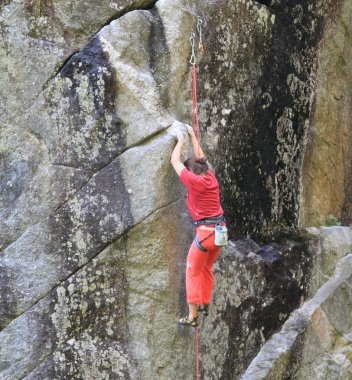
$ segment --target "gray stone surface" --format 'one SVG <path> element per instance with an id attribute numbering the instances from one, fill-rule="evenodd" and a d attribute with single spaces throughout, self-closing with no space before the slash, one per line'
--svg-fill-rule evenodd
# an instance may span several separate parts
<path id="1" fill-rule="evenodd" d="M 25 313 L 13 321 L 0 334 L 2 367 L 2 379 L 20 378 L 33 379 L 73 378 L 152 378 L 156 376 L 167 378 L 177 370 L 182 378 L 191 379 L 193 369 L 192 346 L 186 347 L 194 334 L 182 333 L 176 323 L 179 309 L 181 276 L 179 266 L 192 236 L 175 243 L 172 239 L 175 232 L 183 222 L 187 236 L 187 217 L 183 200 L 157 210 L 113 243 L 66 280 L 61 283 Z M 185 352 L 190 357 L 182 367 L 177 359 Z M 173 347 L 172 354 L 164 347 Z"/>
<path id="2" fill-rule="evenodd" d="M 36 0 L 26 0 L 22 2 L 12 1 L 1 6 L 0 11 L 1 38 L 0 73 L 1 83 L 7 83 L 1 89 L 1 103 L 0 119 L 18 120 L 45 87 L 68 57 L 86 43 L 91 36 L 99 31 L 103 25 L 113 18 L 117 18 L 125 12 L 135 8 L 142 8 L 151 5 L 154 1 L 141 0 L 137 1 L 113 0 L 103 0 L 98 4 L 94 1 L 78 1 L 74 2 L 62 0 L 44 3 Z"/>
<path id="3" fill-rule="evenodd" d="M 229 246 L 224 248 L 215 267 L 215 284 L 213 301 L 210 307 L 210 315 L 201 325 L 200 329 L 202 373 L 203 378 L 226 379 L 238 378 L 245 370 L 265 342 L 289 317 L 291 312 L 299 306 L 308 291 L 309 275 L 315 252 L 317 247 L 315 239 L 302 242 L 286 239 L 279 244 L 273 243 L 260 247 L 249 239 L 230 242 Z"/>
<path id="4" fill-rule="evenodd" d="M 174 173 L 169 171 L 170 175 L 159 175 L 164 167 L 170 167 L 169 159 L 174 138 L 169 134 L 164 134 L 146 145 L 128 150 L 94 176 L 71 200 L 66 203 L 52 216 L 30 228 L 14 243 L 9 246 L 0 256 L 1 278 L 1 322 L 3 327 L 13 318 L 26 310 L 55 286 L 85 264 L 105 247 L 133 225 L 138 223 L 154 211 L 176 200 L 183 191 Z"/>
<path id="5" fill-rule="evenodd" d="M 170 157 L 174 144 L 173 134 L 165 131 L 173 121 L 165 107 L 165 102 L 160 89 L 161 80 L 150 65 L 150 41 L 156 28 L 160 30 L 160 20 L 149 12 L 135 11 L 106 26 L 69 60 L 55 77 L 46 79 L 44 89 L 22 106 L 23 117 L 16 129 L 10 123 L 2 131 L 2 153 L 7 159 L 4 163 L 5 175 L 1 180 L 7 190 L 2 193 L 3 217 L 1 267 L 2 344 L 1 348 L 2 374 L 5 378 L 23 377 L 40 378 L 93 376 L 98 379 L 108 376 L 129 378 L 132 367 L 136 376 L 146 367 L 131 343 L 133 355 L 128 353 L 127 335 L 132 341 L 134 321 L 131 326 L 131 336 L 124 316 L 126 277 L 121 276 L 123 267 L 114 253 L 115 244 L 121 244 L 121 237 L 135 225 L 142 223 L 141 234 L 148 229 L 150 215 L 184 197 L 184 191 L 170 165 Z M 171 243 L 171 252 L 186 253 L 170 239 L 183 231 L 177 224 L 178 211 L 172 208 L 171 220 L 156 223 L 154 234 L 164 230 L 170 237 L 157 236 L 162 248 L 159 254 L 163 256 Z M 173 295 L 165 298 L 164 303 L 178 302 L 180 268 L 170 256 L 174 271 L 166 262 L 159 276 L 161 288 L 169 273 L 174 277 Z M 132 255 L 143 258 L 144 246 L 150 246 L 153 238 L 147 234 L 144 242 L 140 247 L 141 237 L 133 234 L 137 245 L 131 248 Z M 150 375 L 172 370 L 167 357 L 161 358 L 148 370 Z M 130 292 L 139 282 L 141 272 L 131 276 Z M 165 329 L 164 339 L 174 345 L 174 338 Z M 154 262 L 145 276 L 154 279 Z M 172 320 L 176 320 L 177 307 L 173 306 Z M 50 61 L 46 60 L 47 70 L 53 72 Z M 156 320 L 165 319 L 165 309 Z M 142 317 L 142 329 L 149 331 Z M 159 343 L 155 342 L 149 349 L 157 349 Z M 12 106 L 19 106 L 22 100 L 18 99 Z M 99 266 L 96 274 L 92 262 Z M 111 258 L 105 262 L 106 251 Z M 150 357 L 159 356 L 151 351 Z M 17 345 L 20 336 L 23 343 Z M 100 287 L 94 284 L 103 281 Z M 139 367 L 133 365 L 137 359 Z"/>
<path id="6" fill-rule="evenodd" d="M 350 252 L 352 252 L 352 229 L 347 227 L 337 226 L 333 227 L 308 228 L 308 233 L 313 233 L 318 237 L 320 242 L 318 250 L 316 252 L 315 263 L 312 269 L 310 281 L 310 288 L 308 296 L 312 297 L 321 286 L 330 278 L 334 271 L 338 261 Z"/>
<path id="7" fill-rule="evenodd" d="M 179 201 L 171 205 L 157 211 L 127 233 L 126 240 L 126 253 L 124 262 L 125 272 L 125 280 L 128 285 L 128 295 L 126 303 L 126 322 L 129 333 L 129 339 L 128 348 L 136 362 L 131 371 L 132 377 L 138 379 L 160 378 L 165 379 L 177 376 L 181 378 L 190 380 L 194 378 L 194 331 L 189 329 L 178 326 L 177 321 L 184 298 L 184 270 L 185 256 L 192 238 L 191 230 L 187 231 L 188 219 L 183 201 Z M 180 230 L 183 234 L 183 238 L 175 241 L 175 232 L 178 236 Z"/>
<path id="8" fill-rule="evenodd" d="M 112 373 L 123 378 L 127 378 L 131 362 L 126 351 L 126 330 L 124 325 L 125 315 L 125 294 L 123 270 L 121 262 L 124 252 L 124 241 L 120 239 L 55 288 L 51 292 L 5 328 L 1 333 L 1 349 L 0 353 L 2 360 L 6 365 L 2 372 L 2 379 L 22 378 L 27 377 L 31 379 L 76 378 L 105 378 L 107 373 Z"/>
<path id="9" fill-rule="evenodd" d="M 352 186 L 352 174 L 351 160 L 346 160 L 352 153 L 350 106 L 352 95 L 352 69 L 350 64 L 352 57 L 352 48 L 350 43 L 352 24 L 352 2 L 344 0 L 336 13 L 336 21 L 328 23 L 319 47 L 317 67 L 317 84 L 315 92 L 315 100 L 312 107 L 310 126 L 307 132 L 305 152 L 302 175 L 302 191 L 301 224 L 308 226 L 325 224 L 326 218 L 331 214 L 341 220 L 344 225 L 352 224 L 352 199 L 350 190 Z"/>
<path id="10" fill-rule="evenodd" d="M 336 380 L 352 378 L 352 363 L 350 354 L 352 349 L 351 332 L 352 327 L 351 323 L 352 307 L 351 289 L 352 279 L 352 254 L 350 253 L 337 260 L 334 266 L 335 270 L 326 277 L 322 285 L 302 307 L 294 311 L 278 333 L 274 334 L 264 345 L 258 354 L 241 377 L 241 380 L 280 379 L 287 377 L 299 380 L 315 378 Z M 323 237 L 328 238 L 331 233 L 336 234 L 336 229 L 325 229 L 320 232 Z M 321 262 L 317 261 L 316 265 L 320 266 Z M 340 242 L 343 248 L 344 242 Z"/>

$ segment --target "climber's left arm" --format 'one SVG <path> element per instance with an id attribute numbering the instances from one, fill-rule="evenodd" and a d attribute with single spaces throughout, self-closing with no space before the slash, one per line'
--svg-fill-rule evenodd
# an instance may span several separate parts
<path id="1" fill-rule="evenodd" d="M 183 146 L 185 143 L 185 139 L 183 133 L 179 130 L 178 129 L 177 134 L 178 141 L 172 153 L 171 158 L 171 163 L 174 169 L 179 176 L 185 167 L 183 163 L 181 161 L 182 150 Z"/>

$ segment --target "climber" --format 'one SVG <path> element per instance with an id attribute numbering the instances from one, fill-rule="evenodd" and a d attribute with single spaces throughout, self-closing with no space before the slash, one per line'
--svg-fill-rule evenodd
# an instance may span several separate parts
<path id="1" fill-rule="evenodd" d="M 191 139 L 195 157 L 188 158 L 183 164 L 181 161 L 182 148 L 185 143 L 185 138 L 181 129 L 177 129 L 177 137 L 178 141 L 172 153 L 171 159 L 171 163 L 176 172 L 179 176 L 181 181 L 188 189 L 187 204 L 191 218 L 193 219 L 196 230 L 196 235 L 188 253 L 186 269 L 186 286 L 187 302 L 189 306 L 189 316 L 179 319 L 180 324 L 194 327 L 198 327 L 198 311 L 202 311 L 206 316 L 211 297 L 214 280 L 212 271 L 213 265 L 220 253 L 221 247 L 215 245 L 214 236 L 215 225 L 220 225 L 225 226 L 225 222 L 219 196 L 219 184 L 213 173 L 209 168 L 206 159 L 191 125 L 186 125 L 189 134 Z"/>

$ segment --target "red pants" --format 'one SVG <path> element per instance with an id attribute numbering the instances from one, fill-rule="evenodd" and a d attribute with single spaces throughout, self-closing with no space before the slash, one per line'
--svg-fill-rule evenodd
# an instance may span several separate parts
<path id="1" fill-rule="evenodd" d="M 187 259 L 186 276 L 186 283 L 187 303 L 198 304 L 209 304 L 211 299 L 214 280 L 212 271 L 213 265 L 216 260 L 221 249 L 222 248 L 214 245 L 214 234 L 201 243 L 201 245 L 208 250 L 205 253 L 196 247 L 194 240 L 189 250 Z M 197 233 L 198 238 L 200 241 L 212 233 L 208 230 L 203 230 L 198 228 Z"/>

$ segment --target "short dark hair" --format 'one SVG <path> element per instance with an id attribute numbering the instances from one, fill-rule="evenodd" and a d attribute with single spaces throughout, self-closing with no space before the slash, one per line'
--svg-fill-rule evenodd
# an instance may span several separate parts
<path id="1" fill-rule="evenodd" d="M 200 174 L 204 174 L 208 171 L 208 167 L 207 160 L 205 157 L 198 159 L 194 157 L 190 157 L 192 158 L 188 158 L 184 163 L 185 167 L 191 171 L 195 174 L 200 175 Z"/>

